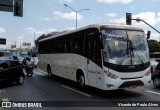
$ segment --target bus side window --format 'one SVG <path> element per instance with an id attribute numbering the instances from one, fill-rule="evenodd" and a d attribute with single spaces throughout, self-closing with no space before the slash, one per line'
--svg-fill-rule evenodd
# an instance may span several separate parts
<path id="1" fill-rule="evenodd" d="M 55 39 L 51 41 L 51 53 L 55 53 L 56 51 L 56 39 Z"/>
<path id="2" fill-rule="evenodd" d="M 81 50 L 81 46 L 79 45 L 81 45 L 80 42 L 82 40 L 78 37 L 76 37 L 75 42 L 75 51 L 77 51 Z"/>
<path id="3" fill-rule="evenodd" d="M 84 39 L 84 33 L 80 33 L 76 35 L 75 40 L 75 51 L 84 51 L 84 45 L 85 47 L 84 42 L 85 44 Z"/>
<path id="4" fill-rule="evenodd" d="M 47 49 L 48 47 L 47 52 L 47 53 L 51 53 L 51 41 L 49 41 L 48 44 Z"/>
<path id="5" fill-rule="evenodd" d="M 93 36 L 89 36 L 89 37 L 88 41 L 89 39 L 88 44 L 88 50 L 89 58 L 91 58 L 91 60 L 95 61 L 96 60 L 95 57 L 95 53 L 96 41 Z"/>
<path id="6" fill-rule="evenodd" d="M 57 47 L 56 51 L 59 52 L 64 52 L 64 39 L 58 39 L 57 42 Z"/>
<path id="7" fill-rule="evenodd" d="M 73 51 L 73 44 L 72 37 L 68 37 L 65 39 L 65 43 L 64 48 L 65 48 L 65 52 L 69 52 Z"/>

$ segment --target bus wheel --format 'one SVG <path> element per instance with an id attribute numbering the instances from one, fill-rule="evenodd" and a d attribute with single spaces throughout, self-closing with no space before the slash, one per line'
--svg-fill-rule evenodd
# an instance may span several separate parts
<path id="1" fill-rule="evenodd" d="M 47 70 L 48 72 L 48 76 L 50 79 L 52 75 L 51 71 L 51 68 L 49 66 Z"/>
<path id="2" fill-rule="evenodd" d="M 80 88 L 84 88 L 85 84 L 85 78 L 83 74 L 80 74 L 77 79 L 77 82 Z"/>
<path id="3" fill-rule="evenodd" d="M 159 77 L 155 77 L 153 80 L 153 83 L 156 88 L 159 88 L 160 86 L 160 78 Z"/>

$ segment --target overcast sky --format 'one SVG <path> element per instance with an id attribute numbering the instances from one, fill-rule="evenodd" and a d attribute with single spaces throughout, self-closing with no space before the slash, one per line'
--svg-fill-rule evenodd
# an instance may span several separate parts
<path id="1" fill-rule="evenodd" d="M 12 44 L 16 43 L 19 48 L 20 42 L 31 42 L 33 46 L 34 36 L 37 38 L 42 34 L 46 34 L 55 31 L 61 31 L 71 29 L 75 29 L 76 25 L 76 16 L 75 12 L 68 7 L 64 6 L 64 4 L 66 4 L 71 7 L 75 10 L 78 11 L 82 9 L 91 9 L 89 10 L 85 10 L 78 12 L 78 27 L 86 26 L 87 25 L 97 23 L 121 23 L 125 24 L 125 18 L 126 12 L 132 13 L 132 18 L 136 18 L 138 17 L 144 20 L 154 27 L 158 30 L 160 31 L 160 0 L 23 0 L 24 2 L 23 17 L 15 17 L 12 12 L 4 12 L 0 11 L 0 38 L 6 38 L 7 40 L 7 45 L 6 47 L 8 47 Z M 145 24 L 141 22 L 140 23 L 134 22 L 131 23 L 134 25 L 136 25 L 144 29 L 144 31 L 150 30 L 152 34 L 151 35 L 151 39 L 154 39 L 158 41 L 160 40 L 160 35 L 155 31 Z M 5 47 L 4 46 L 1 45 L 1 47 Z"/>

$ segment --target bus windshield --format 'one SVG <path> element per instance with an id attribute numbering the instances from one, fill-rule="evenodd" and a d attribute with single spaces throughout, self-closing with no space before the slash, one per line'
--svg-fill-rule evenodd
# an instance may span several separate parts
<path id="1" fill-rule="evenodd" d="M 103 39 L 104 47 L 104 53 L 103 51 L 104 57 L 104 61 L 109 63 L 121 65 L 134 65 L 146 63 L 149 61 L 149 51 L 146 38 L 145 39 L 145 35 L 143 31 L 131 30 L 114 29 L 110 29 L 104 28 L 102 29 L 101 30 Z"/>

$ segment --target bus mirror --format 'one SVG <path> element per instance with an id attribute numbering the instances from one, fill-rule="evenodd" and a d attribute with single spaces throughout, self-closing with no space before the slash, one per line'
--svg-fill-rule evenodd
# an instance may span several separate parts
<path id="1" fill-rule="evenodd" d="M 99 44 L 101 49 L 105 49 L 104 48 L 102 41 L 100 39 Z"/>
<path id="2" fill-rule="evenodd" d="M 102 41 L 100 37 L 101 36 L 97 37 L 98 39 L 97 40 L 97 44 L 101 47 L 99 48 L 104 49 Z"/>
<path id="3" fill-rule="evenodd" d="M 151 31 L 148 31 L 147 34 L 147 39 L 151 39 L 150 38 Z"/>
<path id="4" fill-rule="evenodd" d="M 99 36 L 98 39 L 99 37 L 98 42 L 98 43 L 101 49 L 105 49 L 104 48 L 102 40 L 102 33 L 100 32 L 98 36 Z"/>

